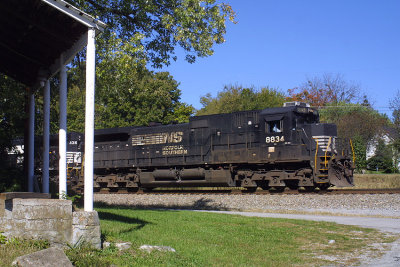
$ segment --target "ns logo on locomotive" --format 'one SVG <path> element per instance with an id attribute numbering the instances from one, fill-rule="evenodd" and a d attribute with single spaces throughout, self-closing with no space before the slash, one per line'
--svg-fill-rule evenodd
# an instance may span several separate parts
<path id="1" fill-rule="evenodd" d="M 319 113 L 307 104 L 298 102 L 290 102 L 281 107 L 260 110 L 191 117 L 189 123 L 165 125 L 157 125 L 149 127 L 129 127 L 95 130 L 94 166 L 94 188 L 98 190 L 107 187 L 110 191 L 124 188 L 135 192 L 138 188 L 151 189 L 158 187 L 243 187 L 254 191 L 256 188 L 282 190 L 286 187 L 293 189 L 301 187 L 311 190 L 317 187 L 324 190 L 332 186 L 344 187 L 353 185 L 354 153 L 350 140 L 337 139 L 337 128 L 335 124 L 319 123 Z M 69 184 L 77 189 L 83 186 L 82 165 L 76 164 L 69 179 Z"/>

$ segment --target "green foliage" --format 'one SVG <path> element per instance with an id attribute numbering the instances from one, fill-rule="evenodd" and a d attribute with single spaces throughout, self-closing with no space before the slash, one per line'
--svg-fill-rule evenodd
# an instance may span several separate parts
<path id="1" fill-rule="evenodd" d="M 3 244 L 5 244 L 7 242 L 7 238 L 2 234 L 5 232 L 0 232 L 0 245 Z"/>
<path id="2" fill-rule="evenodd" d="M 400 158 L 400 133 L 397 138 L 394 141 L 392 145 L 393 151 L 393 156 L 394 162 L 393 162 L 395 167 L 398 166 L 399 166 Z M 397 167 L 396 169 L 397 173 L 399 170 Z"/>
<path id="3" fill-rule="evenodd" d="M 213 45 L 224 42 L 224 36 L 226 32 L 226 19 L 234 20 L 235 14 L 229 5 L 210 0 L 133 1 L 129 0 L 95 1 L 69 0 L 70 3 L 107 23 L 106 32 L 98 37 L 96 42 L 97 58 L 96 128 L 135 125 L 145 125 L 152 121 L 167 123 L 174 121 L 185 122 L 194 110 L 192 106 L 179 102 L 180 93 L 177 82 L 167 73 L 156 74 L 146 70 L 146 64 L 158 67 L 170 64 L 171 60 L 176 60 L 174 53 L 178 45 L 186 51 L 186 59 L 190 62 L 194 62 L 196 57 L 205 57 L 213 54 Z M 0 74 L 0 157 L 4 158 L 5 148 L 10 147 L 12 138 L 23 136 L 25 115 L 24 107 L 25 97 L 25 90 L 24 86 L 10 78 Z M 84 52 L 81 52 L 74 60 L 69 76 L 68 113 L 68 130 L 83 131 L 85 103 L 85 92 Z M 54 77 L 51 86 L 51 133 L 57 133 L 59 113 L 58 94 L 58 77 Z M 36 93 L 36 134 L 42 134 L 42 89 Z M 4 161 L 0 161 L 1 169 Z"/>
<path id="4" fill-rule="evenodd" d="M 73 265 L 74 266 L 78 267 L 93 266 L 105 266 L 103 267 L 111 266 L 111 261 L 105 254 L 106 251 L 102 251 L 100 250 L 94 249 L 86 244 L 80 246 L 71 248 L 65 251 L 66 254 L 69 259 Z"/>
<path id="5" fill-rule="evenodd" d="M 73 203 L 77 203 L 79 200 L 80 198 L 81 200 L 81 195 L 74 195 L 70 196 L 68 195 L 64 192 L 62 193 L 61 194 L 61 199 L 67 200 L 71 200 Z M 58 193 L 57 195 L 59 195 Z"/>
<path id="6" fill-rule="evenodd" d="M 18 238 L 11 238 L 4 244 L 0 245 L 0 266 L 12 266 L 12 263 L 15 259 L 17 257 L 29 254 L 44 249 L 49 248 L 49 242 L 42 240 L 26 240 Z"/>
<path id="7" fill-rule="evenodd" d="M 6 242 L 6 244 L 13 246 L 29 246 L 36 249 L 40 250 L 48 248 L 50 245 L 50 244 L 47 240 L 43 240 L 39 239 L 40 240 L 31 239 L 13 238 L 9 238 Z"/>
<path id="8" fill-rule="evenodd" d="M 240 86 L 234 86 L 225 86 L 222 91 L 218 92 L 217 97 L 213 98 L 210 93 L 200 99 L 201 104 L 204 106 L 198 111 L 196 115 L 204 115 L 224 113 L 228 113 L 236 111 L 253 110 L 257 110 L 272 107 L 277 107 L 282 106 L 285 100 L 284 95 L 280 92 L 278 90 L 267 87 L 262 88 L 258 90 L 253 87 L 247 88 Z"/>
<path id="9" fill-rule="evenodd" d="M 226 30 L 226 20 L 228 19 L 234 22 L 235 14 L 230 5 L 222 3 L 218 3 L 214 0 L 179 0 L 157 1 L 107 0 L 89 0 L 85 1 L 79 0 L 69 0 L 69 2 L 88 13 L 107 23 L 106 33 L 99 37 L 107 42 L 112 33 L 117 33 L 117 37 L 126 42 L 131 40 L 132 37 L 138 34 L 142 36 L 136 45 L 143 47 L 146 52 L 143 56 L 147 60 L 155 67 L 159 67 L 170 64 L 171 60 L 176 60 L 175 51 L 176 47 L 180 45 L 186 53 L 186 60 L 193 63 L 197 57 L 205 57 L 213 54 L 213 45 L 223 43 Z"/>
<path id="10" fill-rule="evenodd" d="M 390 108 L 392 111 L 393 119 L 393 123 L 396 128 L 396 129 L 400 129 L 400 91 L 399 89 L 393 99 L 390 100 Z"/>
<path id="11" fill-rule="evenodd" d="M 366 153 L 367 144 L 361 136 L 359 136 L 357 135 L 352 137 L 352 141 L 355 157 L 355 162 L 357 171 L 361 172 L 360 171 L 367 168 Z"/>
<path id="12" fill-rule="evenodd" d="M 25 117 L 25 89 L 23 85 L 8 77 L 0 73 L 0 155 L 3 159 L 3 154 L 5 149 L 11 147 L 11 143 L 12 139 L 23 133 Z M 4 162 L 0 160 L 0 168 L 2 168 Z"/>
<path id="13" fill-rule="evenodd" d="M 130 70 L 131 74 L 120 77 L 115 76 L 111 73 L 99 78 L 96 100 L 95 125 L 96 129 L 106 128 L 132 126 L 140 126 L 147 125 L 151 122 L 159 122 L 166 124 L 176 121 L 181 122 L 186 122 L 195 109 L 190 105 L 179 102 L 180 96 L 180 91 L 178 88 L 178 84 L 167 72 L 155 73 L 149 71 L 145 69 L 131 68 Z M 84 114 L 83 112 L 85 103 L 83 97 L 85 91 L 76 86 L 72 87 L 68 96 L 68 113 L 69 131 L 75 131 L 82 132 L 84 129 Z"/>
<path id="14" fill-rule="evenodd" d="M 69 195 L 64 192 L 61 193 L 61 199 L 68 200 L 70 200 L 71 201 L 73 206 L 73 210 L 78 210 L 78 206 L 82 204 L 81 201 L 81 195 Z M 60 194 L 57 193 L 56 195 L 59 196 Z"/>
<path id="15" fill-rule="evenodd" d="M 338 127 L 338 136 L 345 138 L 354 138 L 354 136 L 359 136 L 366 143 L 370 141 L 374 137 L 381 132 L 383 127 L 389 124 L 389 120 L 386 116 L 379 113 L 369 106 L 365 106 L 361 104 L 343 103 L 336 104 L 331 104 L 320 110 L 320 116 L 321 122 L 326 122 L 335 123 Z"/>
<path id="16" fill-rule="evenodd" d="M 396 135 L 393 144 L 394 160 L 395 166 L 398 166 L 400 161 L 400 91 L 399 89 L 393 99 L 390 100 L 390 109 L 392 110 L 393 122 L 393 126 L 395 130 Z"/>
<path id="17" fill-rule="evenodd" d="M 132 44 L 138 41 L 138 35 L 134 36 L 130 42 L 124 42 L 113 34 L 109 40 L 110 46 L 105 46 L 99 53 L 103 60 L 98 65 L 96 87 L 95 128 L 105 128 L 147 125 L 151 122 L 159 122 L 166 124 L 176 121 L 185 123 L 193 112 L 194 108 L 179 101 L 181 93 L 178 84 L 168 72 L 161 72 L 155 73 L 146 69 L 144 60 L 139 58 L 144 49 Z M 77 67 L 70 70 L 72 74 L 70 84 L 71 88 L 68 95 L 68 115 L 69 131 L 84 131 L 84 115 L 82 111 L 85 107 L 85 85 L 82 80 L 84 69 Z"/>
<path id="18" fill-rule="evenodd" d="M 379 139 L 377 143 L 375 154 L 374 156 L 369 159 L 368 158 L 367 165 L 369 170 L 376 170 L 381 171 L 385 173 L 391 173 L 396 171 L 396 168 L 394 168 L 393 163 L 393 155 L 391 146 L 387 146 L 383 140 Z"/>
<path id="19" fill-rule="evenodd" d="M 0 171 L 0 192 L 16 192 L 21 191 L 22 187 L 22 183 L 24 176 L 23 177 L 23 172 L 21 169 L 17 168 L 13 168 L 3 167 Z"/>
<path id="20" fill-rule="evenodd" d="M 367 145 L 371 140 L 381 133 L 384 126 L 388 125 L 389 121 L 387 117 L 379 113 L 368 105 L 362 104 L 357 104 L 341 102 L 342 103 L 330 104 L 326 105 L 323 109 L 320 109 L 320 118 L 321 122 L 335 123 L 337 125 L 338 133 L 338 137 L 350 139 L 352 140 L 355 153 L 356 163 L 356 169 L 359 171 L 367 167 L 366 155 Z"/>
<path id="21" fill-rule="evenodd" d="M 18 137 L 23 136 L 25 119 L 26 118 L 25 111 L 25 89 L 23 85 L 8 77 L 0 73 L 0 160 L 0 192 L 13 191 L 20 191 L 23 178 L 22 170 L 10 168 L 10 163 L 8 160 L 7 150 L 11 149 L 12 145 L 12 140 Z"/>

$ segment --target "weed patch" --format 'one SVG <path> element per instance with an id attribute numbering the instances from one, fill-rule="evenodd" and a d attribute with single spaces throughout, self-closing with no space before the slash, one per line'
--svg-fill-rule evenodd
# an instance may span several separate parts
<path id="1" fill-rule="evenodd" d="M 32 240 L 14 239 L 10 239 L 0 245 L 0 266 L 12 266 L 11 264 L 17 257 L 35 252 L 49 247 L 49 242 L 42 240 Z"/>
<path id="2" fill-rule="evenodd" d="M 400 188 L 400 174 L 355 174 L 354 177 L 354 181 L 355 187 L 353 188 L 368 189 L 375 189 L 396 188 Z"/>

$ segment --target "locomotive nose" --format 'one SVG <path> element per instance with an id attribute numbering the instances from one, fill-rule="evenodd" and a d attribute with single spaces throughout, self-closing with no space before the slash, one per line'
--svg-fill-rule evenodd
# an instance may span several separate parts
<path id="1" fill-rule="evenodd" d="M 348 160 L 344 160 L 342 161 L 336 161 L 332 162 L 331 167 L 332 170 L 330 180 L 332 185 L 339 187 L 349 187 L 354 186 L 353 172 L 352 163 Z"/>

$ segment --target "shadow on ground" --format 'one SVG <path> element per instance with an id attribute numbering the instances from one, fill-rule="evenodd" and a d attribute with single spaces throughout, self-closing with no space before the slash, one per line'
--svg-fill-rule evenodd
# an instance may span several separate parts
<path id="1" fill-rule="evenodd" d="M 95 204 L 96 207 L 113 207 L 124 208 L 133 209 L 131 208 L 140 209 L 168 209 L 197 210 L 211 210 L 226 211 L 231 210 L 209 199 L 205 198 L 201 198 L 189 205 L 185 204 L 179 205 L 181 204 L 151 204 L 147 205 L 139 204 L 110 204 L 106 202 L 102 201 L 96 201 Z"/>
<path id="2" fill-rule="evenodd" d="M 106 240 L 109 235 L 113 235 L 110 233 L 115 233 L 122 234 L 142 229 L 145 226 L 149 224 L 153 224 L 153 223 L 133 217 L 116 214 L 112 212 L 104 211 L 98 211 L 99 218 L 102 220 L 115 221 L 117 221 L 124 224 L 125 226 L 124 227 L 120 227 L 117 229 L 102 229 L 102 233 L 101 237 L 102 241 Z M 106 206 L 105 205 L 102 207 L 118 207 L 119 209 L 119 206 L 110 206 L 112 205 Z"/>

